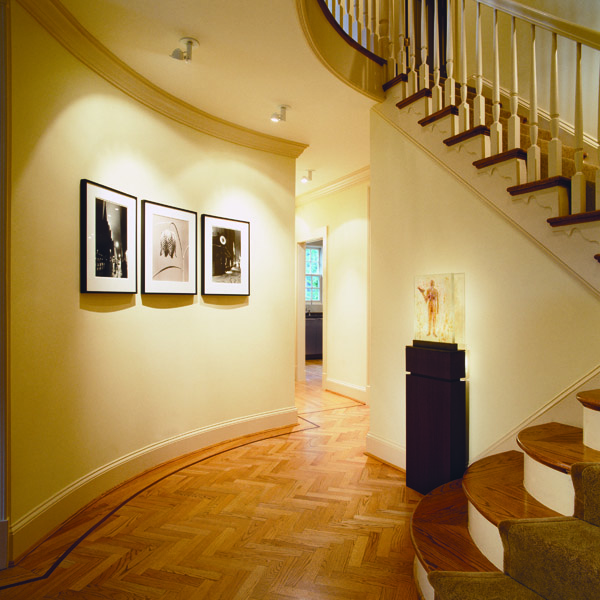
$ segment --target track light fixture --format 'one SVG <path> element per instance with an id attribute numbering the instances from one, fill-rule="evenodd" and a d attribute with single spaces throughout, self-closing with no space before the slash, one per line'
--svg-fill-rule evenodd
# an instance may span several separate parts
<path id="1" fill-rule="evenodd" d="M 187 63 L 191 62 L 192 56 L 192 48 L 200 45 L 197 39 L 189 37 L 184 37 L 180 39 L 180 43 L 184 44 L 186 48 L 184 51 L 179 48 L 174 49 L 170 55 L 173 58 L 179 60 L 183 60 Z"/>
<path id="2" fill-rule="evenodd" d="M 316 170 L 312 169 L 308 169 L 310 170 L 307 170 L 307 174 L 302 177 L 300 181 L 304 184 L 309 182 L 312 181 L 312 173 Z"/>
<path id="3" fill-rule="evenodd" d="M 279 112 L 277 112 L 273 113 L 271 117 L 271 121 L 276 122 L 286 121 L 286 115 L 287 109 L 291 108 L 290 107 L 286 105 L 280 105 L 279 108 Z"/>

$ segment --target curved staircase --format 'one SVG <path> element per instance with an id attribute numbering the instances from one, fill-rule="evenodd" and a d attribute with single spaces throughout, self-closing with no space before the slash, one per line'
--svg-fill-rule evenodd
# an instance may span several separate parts
<path id="1" fill-rule="evenodd" d="M 518 433 L 517 441 L 523 452 L 510 451 L 486 457 L 469 466 L 462 479 L 443 485 L 424 497 L 413 514 L 411 529 L 412 540 L 416 551 L 415 576 L 421 597 L 428 600 L 481 599 L 588 599 L 600 597 L 600 564 L 597 557 L 600 552 L 600 444 L 588 445 L 600 432 L 596 419 L 600 414 L 600 390 L 579 392 L 577 397 L 584 410 L 594 414 L 584 418 L 584 429 L 556 423 L 548 423 L 527 428 Z M 545 564 L 562 564 L 559 573 L 544 573 Z"/>

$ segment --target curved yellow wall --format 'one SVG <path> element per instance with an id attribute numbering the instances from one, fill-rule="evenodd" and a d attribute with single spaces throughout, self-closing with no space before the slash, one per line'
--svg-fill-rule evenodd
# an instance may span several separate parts
<path id="1" fill-rule="evenodd" d="M 241 434 L 271 425 L 295 421 L 293 405 L 294 333 L 294 160 L 224 142 L 184 127 L 138 104 L 82 66 L 16 4 L 13 8 L 12 157 L 10 338 L 10 517 L 14 538 L 14 557 L 89 499 L 120 480 L 173 455 L 218 438 L 220 432 Z M 145 199 L 203 213 L 251 221 L 251 297 L 230 298 L 79 294 L 79 179 L 86 178 Z"/>

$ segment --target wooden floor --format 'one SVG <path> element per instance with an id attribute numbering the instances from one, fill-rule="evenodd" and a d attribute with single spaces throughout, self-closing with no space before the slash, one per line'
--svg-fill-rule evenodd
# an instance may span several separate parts
<path id="1" fill-rule="evenodd" d="M 298 426 L 220 446 L 170 462 L 100 497 L 12 567 L 0 573 L 0 598 L 30 599 L 97 599 L 134 600 L 151 599 L 266 600 L 303 599 L 417 600 L 412 574 L 414 553 L 410 539 L 410 517 L 421 495 L 406 488 L 404 474 L 363 455 L 368 424 L 368 406 L 320 389 L 320 365 L 307 365 L 307 382 L 297 385 Z"/>

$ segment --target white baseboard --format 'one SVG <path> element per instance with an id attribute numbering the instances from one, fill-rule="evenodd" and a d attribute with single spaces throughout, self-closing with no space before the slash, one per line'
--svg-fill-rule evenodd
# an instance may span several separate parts
<path id="1" fill-rule="evenodd" d="M 384 462 L 402 470 L 406 470 L 406 449 L 395 443 L 377 436 L 369 432 L 366 437 L 366 453 Z"/>
<path id="2" fill-rule="evenodd" d="M 12 540 L 12 559 L 16 558 L 92 500 L 113 487 L 150 468 L 188 453 L 230 440 L 260 432 L 297 424 L 297 409 L 293 407 L 245 417 L 201 428 L 175 436 L 147 446 L 113 461 L 85 475 L 49 498 L 45 501 L 11 524 L 10 533 Z"/>
<path id="3" fill-rule="evenodd" d="M 369 396 L 370 386 L 360 386 L 328 378 L 324 378 L 323 386 L 327 390 L 367 404 L 369 403 Z"/>

